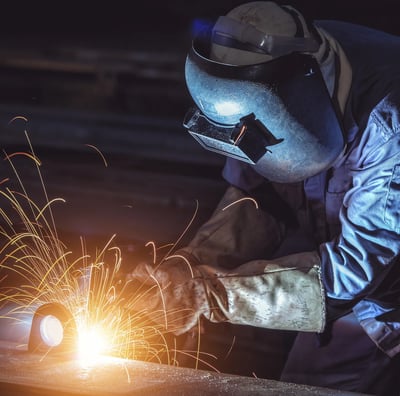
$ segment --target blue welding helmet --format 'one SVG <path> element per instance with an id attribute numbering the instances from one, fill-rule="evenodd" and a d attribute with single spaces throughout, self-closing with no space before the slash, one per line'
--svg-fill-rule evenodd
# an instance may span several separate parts
<path id="1" fill-rule="evenodd" d="M 262 40 L 258 33 L 247 30 L 247 40 L 256 49 L 273 55 L 270 60 L 254 64 L 238 65 L 228 64 L 210 59 L 210 49 L 213 38 L 211 34 L 200 34 L 194 39 L 186 60 L 185 69 L 186 84 L 195 106 L 188 111 L 183 123 L 189 132 L 204 148 L 251 164 L 257 172 L 269 180 L 277 182 L 297 182 L 312 176 L 330 167 L 344 150 L 343 131 L 336 107 L 331 99 L 318 63 L 314 56 L 309 53 L 317 44 L 311 40 L 268 36 L 269 40 Z M 222 38 L 232 38 L 225 34 Z"/>

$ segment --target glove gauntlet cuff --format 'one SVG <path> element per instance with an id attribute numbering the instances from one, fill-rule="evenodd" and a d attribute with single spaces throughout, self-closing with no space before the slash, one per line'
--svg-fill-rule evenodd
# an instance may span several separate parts
<path id="1" fill-rule="evenodd" d="M 213 322 L 228 321 L 232 323 L 250 325 L 272 329 L 323 332 L 326 318 L 324 289 L 321 282 L 320 263 L 319 257 L 316 252 L 311 252 L 288 256 L 272 261 L 258 260 L 247 263 L 237 269 L 235 273 L 218 272 L 207 266 L 198 266 L 197 269 L 201 274 L 206 292 L 209 308 L 204 315 Z"/>

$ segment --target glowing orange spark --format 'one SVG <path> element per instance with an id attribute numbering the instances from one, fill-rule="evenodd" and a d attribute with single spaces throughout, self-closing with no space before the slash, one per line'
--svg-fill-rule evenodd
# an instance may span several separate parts
<path id="1" fill-rule="evenodd" d="M 66 202 L 65 199 L 60 198 L 56 198 L 46 203 L 46 204 L 41 210 L 36 217 L 36 220 L 43 216 L 43 212 L 53 203 L 57 201 L 60 201 L 64 203 Z"/>
<path id="2" fill-rule="evenodd" d="M 161 286 L 158 280 L 154 275 L 150 275 L 150 276 L 157 285 L 158 289 L 159 289 L 162 303 L 163 307 L 164 320 L 165 324 L 165 328 L 168 329 L 168 325 L 167 312 L 165 300 L 163 295 Z"/>
<path id="3" fill-rule="evenodd" d="M 185 256 L 181 255 L 171 255 L 166 258 L 165 261 L 167 261 L 173 258 L 179 258 L 183 260 L 187 265 L 187 266 L 190 271 L 192 279 L 193 277 L 194 279 L 194 274 L 192 268 L 192 266 L 189 261 Z"/>
<path id="4" fill-rule="evenodd" d="M 13 122 L 19 119 L 24 120 L 22 121 L 28 122 L 28 119 L 26 117 L 22 116 L 16 116 L 12 118 L 8 123 L 9 126 L 12 122 Z"/>
<path id="5" fill-rule="evenodd" d="M 160 264 L 167 258 L 179 243 L 184 236 L 186 234 L 190 227 L 193 223 L 196 217 L 198 212 L 199 204 L 197 200 L 196 201 L 196 205 L 195 210 L 188 224 L 176 241 L 172 244 L 169 250 L 162 260 L 161 259 Z"/>
<path id="6" fill-rule="evenodd" d="M 230 355 L 232 351 L 236 340 L 236 336 L 234 336 L 232 340 L 232 342 L 229 349 L 226 354 L 224 359 L 227 359 L 229 355 Z"/>
<path id="7" fill-rule="evenodd" d="M 108 164 L 105 158 L 105 157 L 101 151 L 95 146 L 90 144 L 87 144 L 85 145 L 95 150 L 101 157 L 104 163 L 105 167 L 108 167 Z"/>
<path id="8" fill-rule="evenodd" d="M 25 156 L 31 159 L 39 166 L 41 166 L 41 163 L 39 159 L 35 156 L 30 153 L 26 152 L 14 152 L 14 153 L 6 155 L 7 156 L 3 159 L 8 161 L 12 159 L 12 158 L 16 156 L 21 155 Z"/>
<path id="9" fill-rule="evenodd" d="M 155 264 L 157 260 L 157 255 L 156 246 L 155 242 L 151 241 L 150 241 L 145 244 L 146 247 L 151 246 L 152 246 L 153 254 L 153 264 Z"/>
<path id="10" fill-rule="evenodd" d="M 253 202 L 256 208 L 256 209 L 260 209 L 259 208 L 258 204 L 256 200 L 250 197 L 243 197 L 229 204 L 222 209 L 222 211 L 224 211 L 230 207 L 239 203 L 247 200 Z"/>

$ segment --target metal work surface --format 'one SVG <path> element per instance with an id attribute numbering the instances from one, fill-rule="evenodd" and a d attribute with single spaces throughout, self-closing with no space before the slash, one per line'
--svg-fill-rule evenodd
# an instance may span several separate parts
<path id="1" fill-rule="evenodd" d="M 20 350 L 8 344 L 0 343 L 0 394 L 4 396 L 35 395 L 97 395 L 192 395 L 297 395 L 334 395 L 338 396 L 355 395 L 355 393 L 291 384 L 270 380 L 223 374 L 201 370 L 182 368 L 159 364 L 105 357 L 95 363 L 85 365 L 78 360 L 30 354 L 24 350 Z"/>

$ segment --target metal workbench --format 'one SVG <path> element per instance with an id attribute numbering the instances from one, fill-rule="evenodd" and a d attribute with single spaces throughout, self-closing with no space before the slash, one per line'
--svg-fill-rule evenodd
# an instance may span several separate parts
<path id="1" fill-rule="evenodd" d="M 357 395 L 354 393 L 280 382 L 279 381 L 234 375 L 230 375 L 209 371 L 178 367 L 161 364 L 107 357 L 102 358 L 95 363 L 83 365 L 79 360 L 48 355 L 44 357 L 42 355 L 30 354 L 24 349 L 10 343 L 0 342 L 0 395 L 5 396 L 53 395 L 58 396 L 91 395 L 101 396 L 112 395 L 144 395 L 148 396 L 169 395 L 227 395 L 231 396 L 240 395 L 261 395 L 270 396 L 274 395 L 299 396 L 303 395 L 334 396 Z"/>

